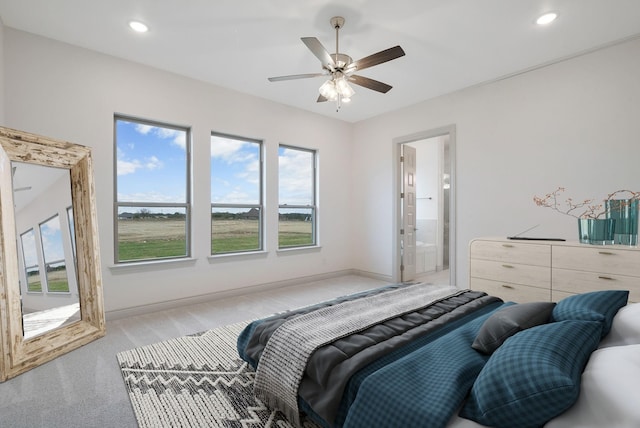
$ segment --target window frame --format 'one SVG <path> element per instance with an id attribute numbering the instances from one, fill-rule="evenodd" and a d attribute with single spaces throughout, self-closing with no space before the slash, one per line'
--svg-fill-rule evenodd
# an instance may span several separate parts
<path id="1" fill-rule="evenodd" d="M 43 286 L 42 276 L 42 272 L 40 267 L 39 256 L 38 252 L 41 250 L 37 243 L 38 241 L 36 234 L 35 228 L 31 227 L 20 234 L 20 244 L 22 251 L 22 264 L 24 269 L 25 281 L 26 279 L 25 289 L 26 293 L 44 294 L 45 290 Z M 33 236 L 33 242 L 36 259 L 36 265 L 28 265 L 26 264 L 24 235 L 27 235 L 30 231 Z M 34 290 L 29 290 L 29 268 L 36 268 L 39 276 L 40 276 L 40 291 Z"/>
<path id="2" fill-rule="evenodd" d="M 278 149 L 278 230 L 277 234 L 278 242 L 278 250 L 283 251 L 315 247 L 319 247 L 318 228 L 318 189 L 317 185 L 318 169 L 318 150 L 285 144 L 279 144 Z M 312 205 L 281 204 L 280 197 L 280 150 L 281 148 L 311 153 L 312 157 L 311 185 L 312 187 Z M 280 209 L 311 209 L 312 232 L 312 242 L 309 244 L 280 246 Z"/>
<path id="3" fill-rule="evenodd" d="M 264 212 L 265 208 L 264 203 L 264 188 L 265 184 L 264 173 L 264 141 L 259 139 L 249 138 L 223 133 L 212 131 L 210 137 L 217 137 L 250 143 L 257 144 L 259 149 L 259 169 L 258 173 L 259 179 L 259 189 L 258 204 L 252 204 L 215 203 L 210 200 L 210 213 L 211 217 L 210 228 L 210 250 L 209 252 L 211 257 L 226 256 L 236 254 L 252 253 L 264 251 L 265 246 L 264 241 Z M 214 208 L 243 209 L 250 209 L 255 208 L 259 210 L 258 227 L 258 248 L 253 249 L 219 252 L 213 252 L 213 212 Z M 211 182 L 210 197 L 213 192 L 213 182 Z M 210 170 L 210 180 L 212 174 L 211 165 L 211 161 L 209 162 Z M 210 148 L 212 143 L 210 139 Z"/>
<path id="4" fill-rule="evenodd" d="M 114 152 L 113 166 L 114 170 L 113 196 L 114 206 L 113 216 L 114 238 L 114 264 L 121 266 L 187 259 L 191 258 L 192 252 L 192 235 L 191 231 L 192 219 L 192 138 L 191 127 L 120 114 L 114 114 L 113 126 Z M 155 127 L 170 129 L 185 132 L 185 171 L 186 177 L 185 202 L 178 202 L 174 203 L 118 201 L 118 138 L 117 127 L 118 121 L 122 121 Z M 185 254 L 178 256 L 157 257 L 126 260 L 119 260 L 119 248 L 118 231 L 119 207 L 160 208 L 179 208 L 185 210 Z"/>

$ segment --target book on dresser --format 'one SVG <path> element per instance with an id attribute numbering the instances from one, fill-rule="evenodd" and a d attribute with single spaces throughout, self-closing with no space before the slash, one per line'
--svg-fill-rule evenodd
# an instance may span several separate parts
<path id="1" fill-rule="evenodd" d="M 617 245 L 601 246 L 582 244 L 577 241 L 559 241 L 537 240 L 517 241 L 499 238 L 480 238 L 472 240 L 469 246 L 470 275 L 469 288 L 500 297 L 504 300 L 522 303 L 536 301 L 557 301 L 569 295 L 601 290 L 620 289 L 629 290 L 629 302 L 640 302 L 640 248 L 636 247 Z"/>

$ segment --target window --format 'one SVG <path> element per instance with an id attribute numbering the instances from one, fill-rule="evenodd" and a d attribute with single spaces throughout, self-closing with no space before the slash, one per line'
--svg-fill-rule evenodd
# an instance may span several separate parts
<path id="1" fill-rule="evenodd" d="M 40 224 L 40 235 L 43 254 L 46 277 L 47 291 L 52 293 L 61 292 L 69 293 L 69 284 L 63 244 L 59 216 L 57 215 Z"/>
<path id="2" fill-rule="evenodd" d="M 42 284 L 38 262 L 36 240 L 34 230 L 32 228 L 20 235 L 22 248 L 23 262 L 27 284 L 27 292 L 42 292 Z"/>
<path id="3" fill-rule="evenodd" d="M 316 151 L 281 145 L 279 149 L 279 217 L 278 236 L 279 248 L 309 246 L 316 245 L 316 232 L 317 228 L 316 221 L 316 186 L 315 182 L 316 170 Z"/>
<path id="4" fill-rule="evenodd" d="M 128 118 L 115 117 L 116 178 L 115 191 L 115 259 L 116 263 L 186 257 L 190 255 L 189 231 L 190 227 L 190 158 L 190 131 L 185 128 Z"/>
<path id="5" fill-rule="evenodd" d="M 211 140 L 211 255 L 263 250 L 262 162 L 262 143 L 259 141 L 212 133 Z"/>

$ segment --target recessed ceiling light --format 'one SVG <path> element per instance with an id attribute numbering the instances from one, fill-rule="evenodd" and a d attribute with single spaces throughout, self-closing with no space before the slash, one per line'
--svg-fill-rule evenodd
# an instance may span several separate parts
<path id="1" fill-rule="evenodd" d="M 130 21 L 129 23 L 129 27 L 135 31 L 138 32 L 143 33 L 148 31 L 148 26 L 145 24 L 139 21 Z"/>
<path id="2" fill-rule="evenodd" d="M 549 24 L 554 21 L 557 17 L 557 13 L 551 12 L 550 13 L 546 13 L 540 16 L 535 22 L 539 25 L 545 25 Z"/>

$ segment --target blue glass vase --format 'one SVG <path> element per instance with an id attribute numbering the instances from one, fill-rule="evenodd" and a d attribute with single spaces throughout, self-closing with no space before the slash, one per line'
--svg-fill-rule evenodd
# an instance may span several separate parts
<path id="1" fill-rule="evenodd" d="M 639 205 L 637 199 L 620 199 L 618 200 L 606 200 L 605 205 L 607 214 L 607 218 L 615 219 L 614 243 L 624 245 L 636 246 L 638 241 L 638 211 Z"/>
<path id="2" fill-rule="evenodd" d="M 578 219 L 578 226 L 580 242 L 582 243 L 594 245 L 607 245 L 614 244 L 614 236 L 616 220 L 612 218 L 594 219 L 588 218 L 590 219 Z"/>

